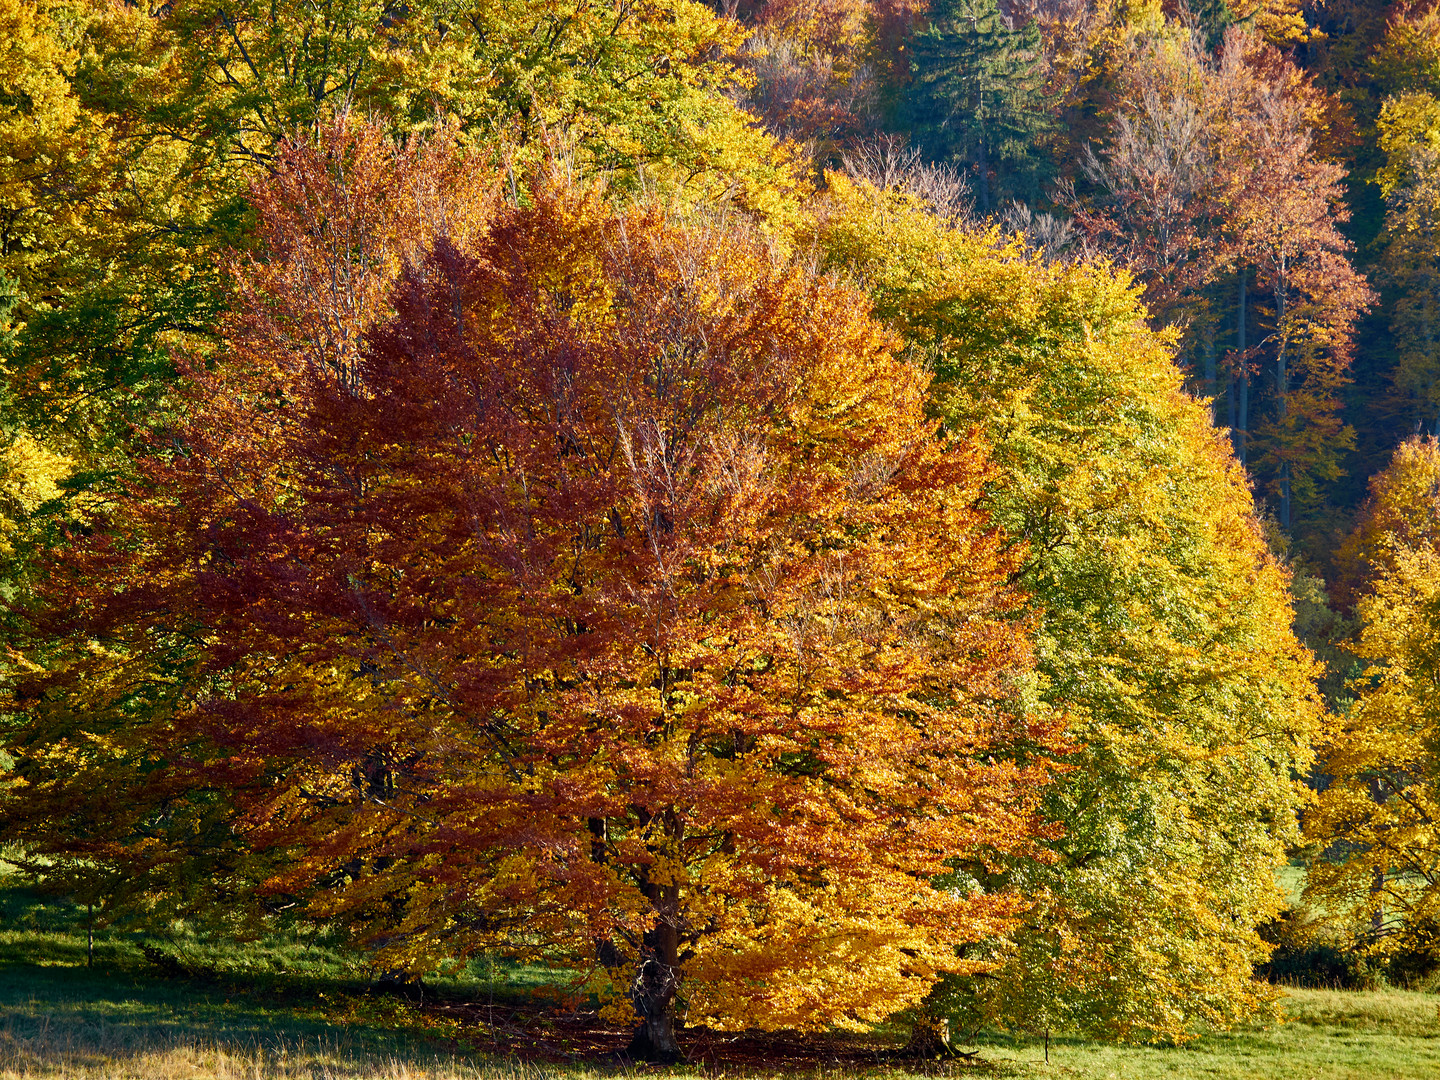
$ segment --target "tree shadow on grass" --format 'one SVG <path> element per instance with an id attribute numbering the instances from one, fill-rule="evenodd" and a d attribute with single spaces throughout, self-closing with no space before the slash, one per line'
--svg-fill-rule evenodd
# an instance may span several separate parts
<path id="1" fill-rule="evenodd" d="M 252 1064 L 275 1060 L 324 1062 L 331 1075 L 363 1075 L 377 1059 L 432 1056 L 444 1050 L 420 1031 L 406 1030 L 402 1018 L 369 999 L 361 982 L 272 975 L 265 985 L 245 985 L 231 978 L 164 978 L 150 971 L 128 942 L 97 941 L 94 968 L 86 967 L 86 943 L 58 934 L 6 931 L 0 934 L 0 1070 L 85 1075 L 111 1061 L 136 1063 L 156 1055 L 239 1055 Z M 262 1069 L 260 1075 L 287 1075 Z"/>

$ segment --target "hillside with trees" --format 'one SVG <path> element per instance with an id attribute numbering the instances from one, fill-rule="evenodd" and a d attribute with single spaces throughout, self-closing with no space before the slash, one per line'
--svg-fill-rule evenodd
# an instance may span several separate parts
<path id="1" fill-rule="evenodd" d="M 318 932 L 380 980 L 403 987 L 481 962 L 542 965 L 597 1022 L 627 1029 L 627 1059 L 683 1060 L 689 1032 L 906 1032 L 894 1053 L 943 1057 L 986 1030 L 1172 1046 L 1281 1015 L 1280 985 L 1440 989 L 1440 193 L 1440 5 L 1276 0 L 624 0 L 0 1 L 0 842 L 26 885 L 86 911 L 88 933 L 146 935 L 168 925 L 219 942 Z"/>

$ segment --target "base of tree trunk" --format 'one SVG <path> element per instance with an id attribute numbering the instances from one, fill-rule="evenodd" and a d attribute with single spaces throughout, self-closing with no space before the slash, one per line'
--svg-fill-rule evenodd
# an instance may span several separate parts
<path id="1" fill-rule="evenodd" d="M 668 1016 L 649 1018 L 641 1022 L 623 1056 L 635 1061 L 645 1061 L 658 1064 L 681 1064 L 688 1061 L 679 1046 L 675 1035 L 673 1017 Z"/>
<path id="2" fill-rule="evenodd" d="M 914 1022 L 909 1042 L 894 1055 L 900 1058 L 934 1060 L 952 1058 L 973 1058 L 976 1052 L 966 1052 L 957 1050 L 950 1041 L 949 1020 L 942 1017 L 922 1016 Z"/>
<path id="3" fill-rule="evenodd" d="M 425 1000 L 426 988 L 421 978 L 403 970 L 396 969 L 377 973 L 371 988 L 372 992 L 399 997 L 411 1002 L 421 1002 Z"/>

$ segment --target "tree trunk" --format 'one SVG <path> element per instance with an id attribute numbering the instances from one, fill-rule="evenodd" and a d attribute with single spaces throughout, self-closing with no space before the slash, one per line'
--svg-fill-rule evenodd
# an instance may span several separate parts
<path id="1" fill-rule="evenodd" d="M 982 216 L 989 216 L 991 209 L 988 160 L 986 141 L 983 132 L 976 144 L 977 167 L 977 193 Z"/>
<path id="2" fill-rule="evenodd" d="M 655 906 L 658 916 L 655 926 L 645 934 L 639 963 L 630 993 L 633 1006 L 640 1022 L 626 1054 L 632 1059 L 671 1064 L 685 1061 L 677 1040 L 676 999 L 680 986 L 678 914 L 679 908 L 679 886 L 658 886 L 648 883 L 644 890 Z"/>
<path id="3" fill-rule="evenodd" d="M 1226 427 L 1231 432 L 1232 446 L 1233 450 L 1234 436 L 1237 425 L 1237 402 L 1235 374 L 1231 367 L 1227 365 L 1224 372 L 1225 383 L 1226 419 Z"/>
<path id="4" fill-rule="evenodd" d="M 1214 325 L 1212 320 L 1206 318 L 1202 337 L 1205 395 L 1210 401 L 1210 417 L 1213 425 L 1217 417 L 1216 399 L 1218 395 Z"/>
<path id="5" fill-rule="evenodd" d="M 908 1043 L 901 1052 L 902 1057 L 934 1060 L 952 1056 L 954 1052 L 951 1045 L 948 1019 L 923 1011 L 915 1020 Z"/>
<path id="6" fill-rule="evenodd" d="M 632 1002 L 640 1021 L 626 1054 L 632 1059 L 660 1063 L 673 1064 L 684 1060 L 676 1035 L 675 998 L 679 985 L 678 974 L 674 966 L 654 957 L 642 961 L 631 989 Z"/>
<path id="7" fill-rule="evenodd" d="M 1277 276 L 1275 292 L 1277 324 L 1280 328 L 1280 342 L 1276 360 L 1277 409 L 1283 434 L 1283 422 L 1287 416 L 1288 382 L 1286 340 L 1284 321 L 1286 313 L 1285 278 L 1284 265 L 1282 261 L 1281 271 Z M 1280 473 L 1280 498 L 1279 521 L 1282 527 L 1288 529 L 1290 525 L 1291 511 L 1290 462 L 1286 460 L 1281 462 Z"/>
<path id="8" fill-rule="evenodd" d="M 1378 942 L 1383 934 L 1384 922 L 1384 910 L 1383 901 L 1378 901 L 1371 918 L 1371 927 L 1372 939 Z M 1378 777 L 1372 777 L 1369 782 L 1369 791 L 1372 801 L 1377 805 L 1383 805 L 1386 800 L 1381 782 Z M 1371 890 L 1373 896 L 1382 896 L 1385 886 L 1385 875 L 1383 869 L 1377 867 L 1373 870 Z"/>

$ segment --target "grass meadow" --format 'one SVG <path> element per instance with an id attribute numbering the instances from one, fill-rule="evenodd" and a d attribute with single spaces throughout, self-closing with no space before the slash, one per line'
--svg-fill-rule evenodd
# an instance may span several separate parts
<path id="1" fill-rule="evenodd" d="M 544 970 L 482 963 L 434 985 L 428 1005 L 372 992 L 367 974 L 324 939 L 274 938 L 244 946 L 209 944 L 179 932 L 163 939 L 104 932 L 96 935 L 93 967 L 88 967 L 83 911 L 29 894 L 12 884 L 0 890 L 0 1077 L 173 1080 L 585 1080 L 655 1074 L 700 1080 L 744 1080 L 792 1075 L 824 1080 L 893 1080 L 920 1075 L 1202 1080 L 1289 1078 L 1300 1080 L 1391 1080 L 1440 1077 L 1440 996 L 1406 991 L 1291 990 L 1284 1023 L 1206 1035 L 1184 1047 L 1114 1047 L 1056 1034 L 1047 1065 L 1042 1042 L 996 1034 L 981 1037 L 975 1059 L 920 1065 L 886 1062 L 877 1036 L 873 1065 L 855 1058 L 827 1062 L 823 1045 L 797 1066 L 785 1053 L 666 1069 L 612 1065 L 568 1036 L 561 999 L 548 993 Z"/>

